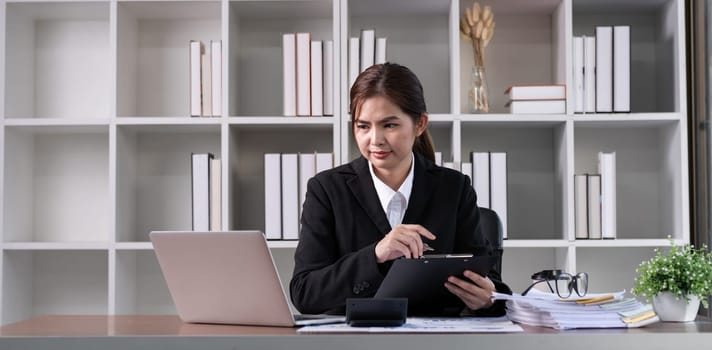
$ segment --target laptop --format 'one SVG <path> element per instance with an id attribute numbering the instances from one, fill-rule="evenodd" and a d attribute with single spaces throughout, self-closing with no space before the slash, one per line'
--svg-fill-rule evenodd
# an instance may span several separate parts
<path id="1" fill-rule="evenodd" d="M 183 231 L 153 231 L 150 235 L 158 261 L 179 316 L 185 322 L 288 327 L 343 322 L 345 318 L 321 315 L 296 315 L 292 314 L 272 257 L 263 233 L 258 231 L 205 232 Z"/>

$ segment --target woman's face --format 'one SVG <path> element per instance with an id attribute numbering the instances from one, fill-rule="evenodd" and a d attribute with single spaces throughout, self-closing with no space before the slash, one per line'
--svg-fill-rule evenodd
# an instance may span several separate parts
<path id="1" fill-rule="evenodd" d="M 410 117 L 388 99 L 382 96 L 375 96 L 364 101 L 354 122 L 354 135 L 361 154 L 372 163 L 377 174 L 390 173 L 398 170 L 409 169 L 412 149 L 416 138 L 423 133 L 427 125 L 427 115 L 424 114 L 416 125 Z"/>

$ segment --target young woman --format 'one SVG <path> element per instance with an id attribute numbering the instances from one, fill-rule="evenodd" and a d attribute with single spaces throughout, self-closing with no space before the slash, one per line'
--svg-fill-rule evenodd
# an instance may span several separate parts
<path id="1" fill-rule="evenodd" d="M 421 83 L 411 70 L 398 64 L 387 63 L 372 66 L 359 75 L 351 90 L 351 113 L 353 132 L 361 157 L 349 163 L 318 174 L 308 182 L 306 198 L 302 211 L 300 239 L 295 254 L 295 267 L 290 287 L 293 304 L 303 313 L 344 313 L 345 298 L 374 296 L 394 259 L 421 257 L 426 250 L 433 249 L 435 253 L 472 253 L 476 255 L 490 254 L 490 248 L 479 230 L 479 211 L 476 205 L 476 195 L 468 178 L 459 172 L 434 165 L 434 148 L 427 129 L 428 117 Z M 467 270 L 463 279 L 451 276 L 444 286 L 462 301 L 457 314 L 465 307 L 471 311 L 480 310 L 487 314 L 504 314 L 502 302 L 493 303 L 490 296 L 492 291 L 511 292 L 494 270 L 485 277 Z M 425 311 L 429 314 L 443 314 L 452 312 L 435 300 Z"/>

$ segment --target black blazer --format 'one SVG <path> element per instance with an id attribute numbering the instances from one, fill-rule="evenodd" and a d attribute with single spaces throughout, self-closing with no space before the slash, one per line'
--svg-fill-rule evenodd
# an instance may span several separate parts
<path id="1" fill-rule="evenodd" d="M 381 205 L 370 174 L 368 161 L 362 156 L 350 163 L 322 172 L 309 180 L 301 220 L 302 226 L 298 245 L 295 254 L 295 266 L 290 288 L 292 302 L 300 312 L 309 314 L 326 313 L 344 314 L 346 298 L 371 297 L 375 294 L 391 264 L 377 264 L 374 246 L 392 229 Z M 438 253 L 472 253 L 476 255 L 492 254 L 491 247 L 479 231 L 479 211 L 476 206 L 476 195 L 468 177 L 454 170 L 437 166 L 415 152 L 414 180 L 408 206 L 402 220 L 403 224 L 419 224 L 431 231 L 438 239 L 432 241 L 424 239 Z M 500 292 L 512 293 L 495 270 L 488 275 Z M 497 315 L 504 314 L 504 303 L 498 302 L 491 308 L 483 312 Z"/>

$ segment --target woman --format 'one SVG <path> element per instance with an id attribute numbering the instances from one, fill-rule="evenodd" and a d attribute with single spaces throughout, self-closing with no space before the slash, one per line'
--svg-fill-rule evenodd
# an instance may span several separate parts
<path id="1" fill-rule="evenodd" d="M 472 253 L 476 255 L 490 254 L 490 248 L 478 230 L 479 212 L 476 206 L 476 196 L 468 178 L 459 172 L 434 165 L 434 148 L 427 129 L 428 118 L 421 83 L 407 67 L 391 63 L 371 66 L 358 77 L 351 90 L 351 113 L 353 132 L 361 157 L 347 164 L 318 174 L 308 182 L 306 198 L 302 211 L 300 240 L 295 253 L 295 267 L 290 289 L 293 303 L 302 313 L 344 313 L 345 298 L 374 296 L 394 259 L 420 257 L 426 250 L 433 249 L 435 253 Z M 499 281 L 499 275 L 493 270 L 486 278 L 467 270 L 463 279 L 452 277 L 446 282 L 446 288 L 461 300 L 458 312 L 465 306 L 470 310 L 480 310 L 488 314 L 504 314 L 503 303 L 491 301 L 491 291 L 510 292 L 509 288 Z M 434 301 L 426 313 L 444 314 L 446 306 Z"/>

